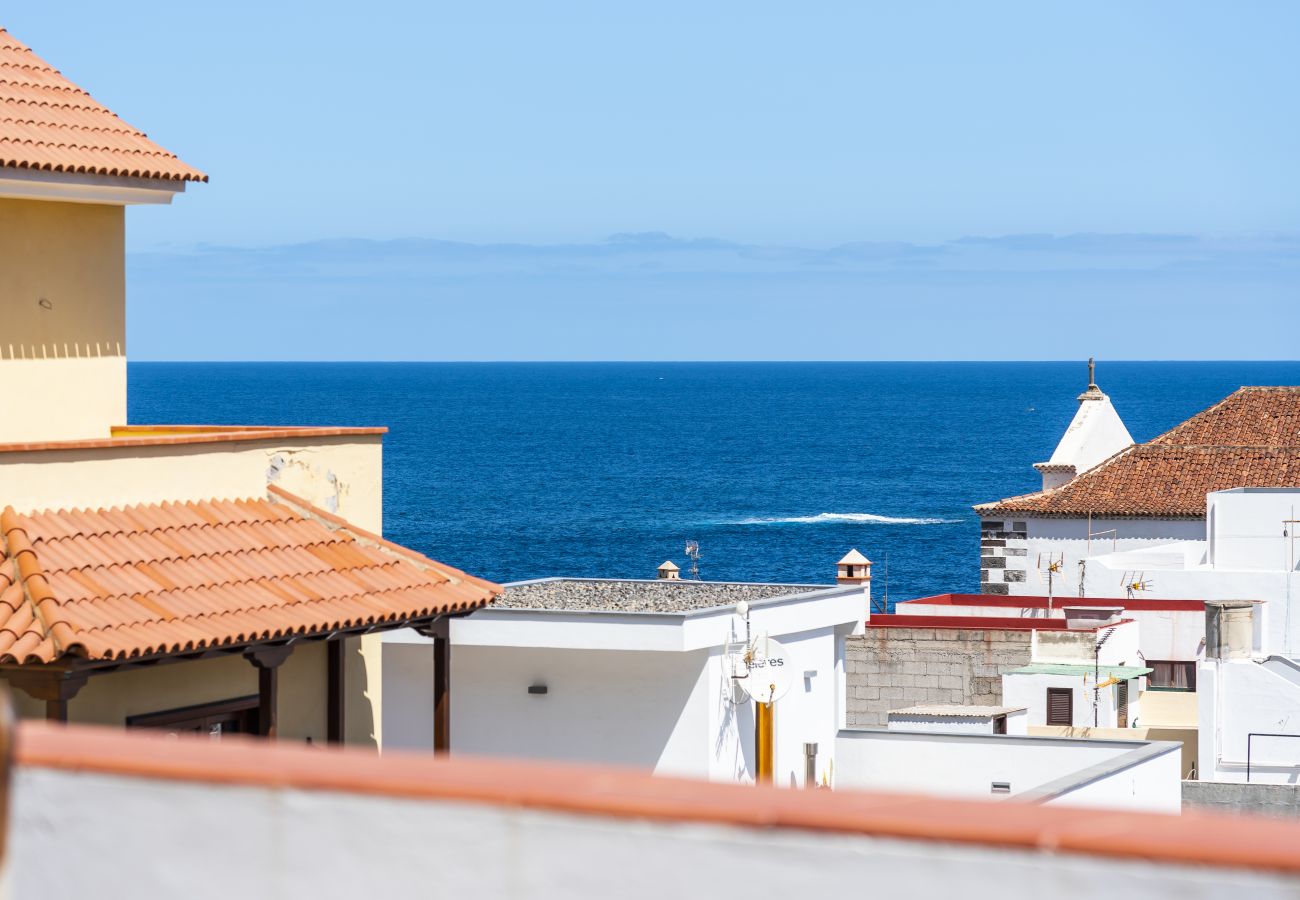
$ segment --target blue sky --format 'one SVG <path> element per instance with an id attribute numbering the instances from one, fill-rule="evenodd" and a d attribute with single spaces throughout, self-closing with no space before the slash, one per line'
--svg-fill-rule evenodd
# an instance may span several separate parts
<path id="1" fill-rule="evenodd" d="M 1298 115 L 1300 6 L 1292 3 L 562 3 L 174 4 L 26 4 L 5 9 L 2 24 L 125 118 L 213 177 L 168 208 L 130 211 L 130 349 L 135 358 L 1064 358 L 1293 358 L 1299 303 L 1300 119 Z M 1028 342 L 1024 322 L 1043 325 Z"/>

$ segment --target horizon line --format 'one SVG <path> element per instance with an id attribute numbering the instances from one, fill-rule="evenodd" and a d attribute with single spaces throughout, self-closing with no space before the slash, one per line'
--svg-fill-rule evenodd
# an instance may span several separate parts
<path id="1" fill-rule="evenodd" d="M 314 365 L 337 364 L 412 365 L 481 365 L 504 364 L 567 365 L 588 364 L 617 365 L 650 364 L 665 365 L 714 364 L 718 365 L 775 364 L 977 364 L 1009 365 L 1060 363 L 1085 363 L 1086 357 L 1023 359 L 954 358 L 946 359 L 522 359 L 205 359 L 128 359 L 127 363 L 166 364 L 277 364 Z M 1105 358 L 1100 360 L 1103 364 L 1156 363 L 1281 364 L 1300 363 L 1300 359 L 1166 358 Z"/>

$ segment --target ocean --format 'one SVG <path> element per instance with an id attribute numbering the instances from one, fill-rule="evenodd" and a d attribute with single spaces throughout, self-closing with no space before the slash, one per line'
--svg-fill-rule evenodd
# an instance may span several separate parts
<path id="1" fill-rule="evenodd" d="M 1074 398 L 1087 386 L 1086 363 L 131 363 L 129 373 L 131 423 L 388 426 L 384 447 L 385 536 L 440 560 L 500 582 L 556 575 L 649 578 L 666 558 L 686 569 L 685 541 L 699 541 L 701 579 L 828 583 L 840 556 L 855 546 L 875 562 L 873 593 L 895 601 L 947 591 L 978 592 L 978 522 L 971 505 L 1033 490 L 1041 483 L 1031 464 L 1047 459 L 1078 405 Z M 1102 362 L 1097 377 L 1138 442 L 1153 437 L 1245 384 L 1300 384 L 1300 362 Z"/>

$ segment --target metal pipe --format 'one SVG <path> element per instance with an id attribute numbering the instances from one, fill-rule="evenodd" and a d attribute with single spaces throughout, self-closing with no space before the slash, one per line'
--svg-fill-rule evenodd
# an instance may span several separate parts
<path id="1" fill-rule="evenodd" d="M 805 758 L 805 788 L 817 788 L 816 761 L 818 750 L 818 743 L 814 742 L 807 742 L 803 743 Z"/>
<path id="2" fill-rule="evenodd" d="M 772 703 L 755 703 L 755 743 L 756 783 L 772 783 L 774 779 L 774 709 Z"/>

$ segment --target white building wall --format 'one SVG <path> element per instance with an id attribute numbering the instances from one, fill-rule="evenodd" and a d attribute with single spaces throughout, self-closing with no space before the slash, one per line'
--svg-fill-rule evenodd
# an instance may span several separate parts
<path id="1" fill-rule="evenodd" d="M 1226 661 L 1206 660 L 1198 669 L 1200 780 L 1243 782 L 1247 780 L 1247 750 L 1250 743 L 1250 782 L 1300 784 L 1300 667 L 1283 660 L 1262 662 L 1248 659 Z M 1292 737 L 1248 737 L 1252 734 L 1296 735 Z"/>
<path id="2" fill-rule="evenodd" d="M 1207 529 L 1209 540 L 1208 562 L 1212 567 L 1249 571 L 1295 571 L 1300 557 L 1300 543 L 1294 539 L 1296 529 L 1288 526 L 1300 510 L 1300 489 L 1276 489 L 1251 488 L 1214 492 L 1207 495 Z"/>
<path id="3" fill-rule="evenodd" d="M 1180 753 L 1166 753 L 1091 782 L 1046 801 L 1046 805 L 1139 810 L 1154 812 L 1176 813 L 1181 811 L 1181 792 Z"/>
<path id="4" fill-rule="evenodd" d="M 1142 549 L 1175 541 L 1205 541 L 1205 524 L 1203 519 L 1093 519 L 1091 523 L 1092 541 L 1088 541 L 1089 523 L 1087 518 L 1037 518 L 1021 515 L 997 516 L 987 513 L 981 523 L 981 592 L 1000 595 L 1043 595 L 1047 593 L 1047 575 L 1041 571 L 1050 560 L 1062 559 L 1061 571 L 1053 577 L 1053 595 L 1065 598 L 1079 596 L 1080 561 L 1098 553 Z M 1120 572 L 1108 583 L 1099 583 L 1085 575 L 1085 595 L 1107 597 L 1123 594 Z M 1152 599 L 1177 598 L 1161 591 L 1158 585 L 1142 596 Z"/>
<path id="5" fill-rule="evenodd" d="M 803 786 L 805 769 L 804 742 L 818 743 L 817 775 L 819 779 L 830 774 L 839 722 L 841 705 L 835 668 L 837 639 L 835 628 L 825 628 L 778 638 L 787 653 L 787 664 L 793 666 L 793 681 L 789 692 L 776 704 L 774 781 L 781 786 Z"/>
<path id="6" fill-rule="evenodd" d="M 897 790 L 951 797 L 1005 797 L 1010 800 L 1061 779 L 1070 779 L 1093 767 L 1110 763 L 1140 746 L 1137 742 L 1027 738 L 1010 736 L 970 735 L 871 729 L 842 731 L 837 741 L 836 789 Z M 1180 811 L 1179 753 L 1172 751 L 1101 777 L 1050 801 L 1062 804 L 1174 812 Z M 993 794 L 993 783 L 1010 784 L 1010 794 Z"/>
<path id="7" fill-rule="evenodd" d="M 451 655 L 451 743 L 453 753 L 629 765 L 664 774 L 686 775 L 721 781 L 751 782 L 755 776 L 753 701 L 731 702 L 731 681 L 720 647 L 687 652 L 499 647 L 453 644 Z M 805 768 L 804 742 L 818 743 L 818 776 L 829 776 L 841 714 L 841 661 L 837 659 L 837 629 L 827 628 L 779 637 L 794 678 L 788 692 L 776 703 L 774 781 L 781 786 L 802 786 Z M 388 642 L 385 646 L 385 678 L 389 693 L 385 705 L 385 746 L 424 749 L 432 747 L 432 673 L 429 643 L 417 638 L 417 643 Z M 546 695 L 527 693 L 532 684 L 546 685 Z M 395 697 L 397 679 L 407 683 Z"/>
<path id="8" fill-rule="evenodd" d="M 716 684 L 709 684 L 709 652 L 617 651 L 453 646 L 451 654 L 451 745 L 453 753 L 634 766 L 662 773 L 709 777 L 709 707 Z M 546 694 L 529 694 L 530 685 L 546 685 Z"/>
<path id="9" fill-rule="evenodd" d="M 1092 675 L 1085 678 L 1076 675 L 1058 674 L 1009 674 L 1003 676 L 1003 702 L 1009 706 L 1022 706 L 1027 709 L 1028 725 L 1035 726 L 1047 724 L 1047 689 L 1052 688 L 1065 688 L 1073 691 L 1072 727 L 1118 727 L 1117 684 L 1104 687 L 1094 693 Z M 1129 681 L 1128 728 L 1140 722 L 1141 712 L 1140 698 L 1143 679 L 1133 679 Z M 1096 713 L 1094 717 L 1094 695 L 1096 699 Z"/>

